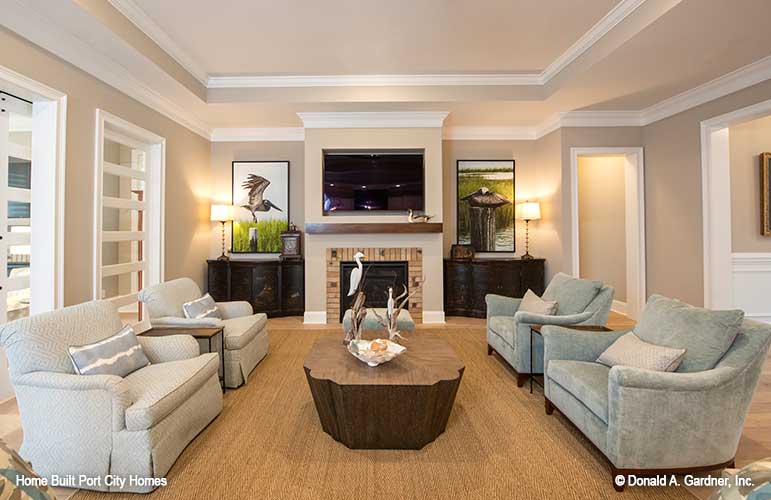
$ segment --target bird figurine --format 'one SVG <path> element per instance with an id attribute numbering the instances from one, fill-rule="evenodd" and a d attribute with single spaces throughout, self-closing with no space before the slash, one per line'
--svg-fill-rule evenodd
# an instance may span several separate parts
<path id="1" fill-rule="evenodd" d="M 355 294 L 359 287 L 360 282 L 362 278 L 363 270 L 363 265 L 361 259 L 367 257 L 361 252 L 357 252 L 354 256 L 355 262 L 356 260 L 357 267 L 352 270 L 350 277 L 350 286 L 348 296 L 351 296 Z"/>
<path id="2" fill-rule="evenodd" d="M 263 198 L 264 190 L 270 185 L 270 181 L 261 176 L 253 174 L 249 174 L 246 179 L 242 184 L 242 188 L 248 190 L 248 204 L 241 206 L 250 211 L 255 222 L 257 222 L 256 212 L 267 212 L 272 208 L 282 212 L 283 210 L 275 205 L 270 201 Z"/>
<path id="3" fill-rule="evenodd" d="M 432 215 L 426 215 L 428 214 L 418 215 L 414 214 L 413 210 L 409 208 L 408 213 L 408 222 L 413 223 L 423 223 L 427 222 L 434 217 Z"/>
<path id="4" fill-rule="evenodd" d="M 393 316 L 395 308 L 395 303 L 393 295 L 393 287 L 388 287 L 387 290 L 388 299 L 387 300 L 387 318 L 391 318 Z"/>

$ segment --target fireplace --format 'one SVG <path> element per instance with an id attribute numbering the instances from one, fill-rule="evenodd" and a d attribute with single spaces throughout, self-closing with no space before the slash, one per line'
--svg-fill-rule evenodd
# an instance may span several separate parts
<path id="1" fill-rule="evenodd" d="M 387 306 L 387 287 L 393 287 L 395 297 L 402 293 L 404 284 L 409 289 L 409 267 L 407 261 L 382 261 L 380 262 L 363 262 L 364 291 L 366 296 L 365 306 L 372 308 L 383 308 Z M 343 261 L 340 265 L 341 287 L 341 304 L 339 318 L 341 323 L 346 310 L 349 309 L 355 296 L 348 296 L 351 271 L 358 266 L 355 262 Z M 405 307 L 409 311 L 409 302 Z"/>

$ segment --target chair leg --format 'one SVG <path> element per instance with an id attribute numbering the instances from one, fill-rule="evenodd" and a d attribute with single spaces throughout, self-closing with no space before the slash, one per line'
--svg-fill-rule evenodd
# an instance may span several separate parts
<path id="1" fill-rule="evenodd" d="M 487 355 L 489 356 L 493 354 L 493 348 L 488 343 L 487 345 Z"/>
<path id="2" fill-rule="evenodd" d="M 623 492 L 625 488 L 626 479 L 625 475 L 621 474 L 620 471 L 611 465 L 611 473 L 613 484 L 615 491 L 619 492 Z"/>
<path id="3" fill-rule="evenodd" d="M 516 381 L 517 387 L 523 387 L 528 378 L 529 374 L 525 374 L 517 373 L 516 376 Z"/>
<path id="4" fill-rule="evenodd" d="M 549 399 L 545 398 L 545 413 L 548 415 L 552 415 L 554 410 L 554 406 L 550 401 Z"/>

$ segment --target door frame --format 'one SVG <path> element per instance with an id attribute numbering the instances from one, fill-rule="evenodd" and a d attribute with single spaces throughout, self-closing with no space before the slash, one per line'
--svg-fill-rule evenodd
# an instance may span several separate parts
<path id="1" fill-rule="evenodd" d="M 733 279 L 730 169 L 729 126 L 771 115 L 771 99 L 743 108 L 702 121 L 700 125 L 701 143 L 702 209 L 703 225 L 703 267 L 704 307 L 714 309 L 734 308 Z"/>
<path id="2" fill-rule="evenodd" d="M 625 160 L 625 218 L 626 240 L 626 303 L 614 300 L 614 310 L 627 315 L 633 319 L 638 319 L 647 298 L 646 269 L 645 208 L 644 156 L 643 147 L 572 147 L 570 151 L 571 240 L 572 274 L 576 277 L 580 276 L 579 204 L 578 199 L 578 161 L 580 156 L 599 156 L 606 155 L 623 156 Z"/>
<path id="3" fill-rule="evenodd" d="M 31 231 L 32 260 L 42 285 L 53 276 L 53 286 L 36 286 L 35 272 L 31 276 L 30 289 L 32 294 L 31 307 L 32 314 L 58 309 L 64 306 L 64 249 L 65 227 L 65 176 L 67 95 L 4 66 L 0 66 L 0 82 L 12 92 L 33 102 L 33 134 L 36 138 L 32 146 L 33 168 L 44 169 L 46 174 L 33 176 L 32 203 L 32 219 L 43 218 L 54 221 L 53 231 L 49 233 Z"/>

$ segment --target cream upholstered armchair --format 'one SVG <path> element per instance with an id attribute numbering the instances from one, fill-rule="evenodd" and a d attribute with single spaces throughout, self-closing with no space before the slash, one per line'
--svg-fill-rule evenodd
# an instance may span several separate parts
<path id="1" fill-rule="evenodd" d="M 212 318 L 190 319 L 184 317 L 183 304 L 200 298 L 202 294 L 196 283 L 188 278 L 180 278 L 143 289 L 139 294 L 139 300 L 145 304 L 150 322 L 153 327 L 205 327 L 220 326 L 224 327 L 224 340 L 225 386 L 231 388 L 238 387 L 246 382 L 250 373 L 267 354 L 269 345 L 267 326 L 267 316 L 263 313 L 254 314 L 251 304 L 245 301 L 217 302 L 217 306 L 224 319 Z"/>
<path id="2" fill-rule="evenodd" d="M 22 423 L 23 439 L 21 454 L 42 477 L 70 475 L 97 477 L 112 475 L 123 477 L 163 478 L 186 446 L 221 412 L 223 403 L 218 374 L 219 358 L 217 353 L 199 355 L 198 345 L 194 338 L 184 335 L 159 338 L 137 337 L 151 364 L 122 377 L 111 375 L 77 375 L 67 351 L 69 346 L 96 342 L 115 334 L 122 326 L 117 309 L 107 301 L 94 301 L 0 325 L 0 339 L 6 350 Z M 133 484 L 127 481 L 125 487 L 98 485 L 81 487 L 107 491 L 126 491 L 144 493 L 154 490 L 154 484 Z"/>
<path id="3" fill-rule="evenodd" d="M 522 300 L 493 294 L 486 295 L 487 315 L 487 333 L 488 355 L 497 352 L 516 372 L 517 387 L 522 387 L 530 373 L 539 374 L 543 372 L 543 342 L 540 336 L 534 336 L 533 357 L 533 368 L 530 359 L 530 326 L 535 325 L 605 325 L 613 302 L 614 289 L 601 282 L 575 278 L 563 273 L 557 273 L 550 282 L 543 294 L 544 300 L 557 301 L 557 310 L 555 315 L 543 315 L 518 310 Z"/>

